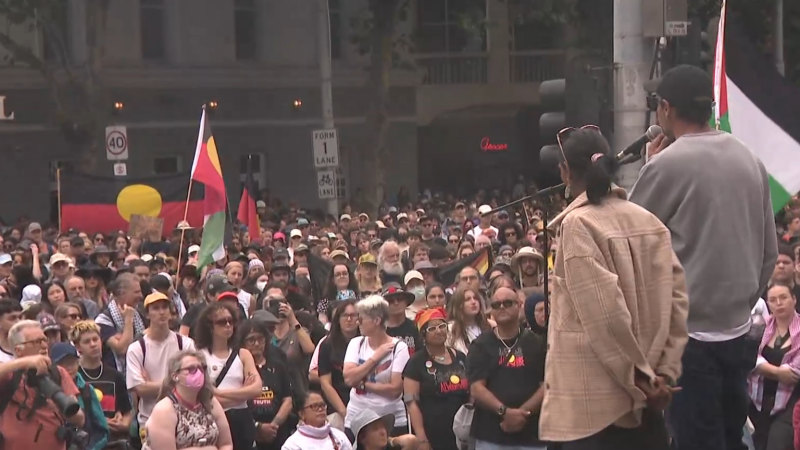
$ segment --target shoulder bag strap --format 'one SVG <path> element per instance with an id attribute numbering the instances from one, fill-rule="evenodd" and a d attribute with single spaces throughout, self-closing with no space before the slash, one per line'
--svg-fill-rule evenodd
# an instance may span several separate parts
<path id="1" fill-rule="evenodd" d="M 146 345 L 144 340 L 144 336 L 143 336 L 138 339 L 138 342 L 141 348 L 142 352 L 142 368 L 144 369 L 145 360 L 146 354 Z"/>
<path id="2" fill-rule="evenodd" d="M 220 384 L 225 377 L 227 373 L 232 365 L 235 359 L 238 355 L 239 351 L 238 349 L 232 349 L 230 355 L 221 371 L 217 377 L 214 383 L 215 387 L 219 387 Z"/>

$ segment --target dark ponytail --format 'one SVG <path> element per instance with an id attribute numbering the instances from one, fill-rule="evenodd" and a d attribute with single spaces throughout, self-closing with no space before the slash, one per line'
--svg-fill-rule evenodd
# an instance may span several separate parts
<path id="1" fill-rule="evenodd" d="M 563 142 L 563 149 L 570 172 L 572 178 L 584 184 L 589 203 L 599 205 L 611 191 L 612 178 L 618 167 L 616 159 L 612 156 L 607 142 L 600 132 L 595 129 L 585 128 L 587 129 L 578 129 L 571 133 Z"/>

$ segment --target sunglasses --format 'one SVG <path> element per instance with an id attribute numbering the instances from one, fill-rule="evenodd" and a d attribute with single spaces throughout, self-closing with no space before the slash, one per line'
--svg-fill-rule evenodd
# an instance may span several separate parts
<path id="1" fill-rule="evenodd" d="M 505 235 L 505 237 L 516 237 L 516 232 L 506 232 Z"/>
<path id="2" fill-rule="evenodd" d="M 435 326 L 432 326 L 428 327 L 424 330 L 429 333 L 436 331 L 446 331 L 448 327 L 447 323 L 443 323 Z"/>
<path id="3" fill-rule="evenodd" d="M 663 99 L 657 94 L 654 92 L 649 94 L 646 98 L 646 102 L 647 108 L 651 111 L 657 111 L 658 107 L 661 103 Z"/>
<path id="4" fill-rule="evenodd" d="M 201 370 L 205 372 L 207 369 L 207 365 L 203 364 L 199 365 L 193 365 L 185 367 L 180 368 L 177 372 L 183 372 L 187 374 L 193 374 L 197 373 L 198 370 Z"/>
<path id="5" fill-rule="evenodd" d="M 501 301 L 491 302 L 490 307 L 494 310 L 505 309 L 510 308 L 516 304 L 515 300 L 506 299 Z"/>
<path id="6" fill-rule="evenodd" d="M 232 326 L 236 323 L 235 319 L 231 318 L 221 318 L 223 319 L 218 319 L 212 322 L 216 325 L 222 327 L 230 325 Z"/>
<path id="7" fill-rule="evenodd" d="M 557 133 L 557 140 L 559 148 L 560 148 L 563 160 L 566 161 L 566 157 L 564 153 L 563 142 L 574 132 L 580 129 L 581 130 L 588 129 L 597 131 L 599 134 L 601 131 L 599 126 L 590 124 L 579 128 L 571 127 L 564 128 Z"/>

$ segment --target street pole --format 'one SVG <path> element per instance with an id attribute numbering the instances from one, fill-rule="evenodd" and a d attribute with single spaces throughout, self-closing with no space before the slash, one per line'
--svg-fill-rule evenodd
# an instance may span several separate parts
<path id="1" fill-rule="evenodd" d="M 613 22 L 614 32 L 613 53 L 614 83 L 614 118 L 613 149 L 622 149 L 642 135 L 646 128 L 644 121 L 647 110 L 643 85 L 648 78 L 652 55 L 652 40 L 644 37 L 642 18 L 642 0 L 614 0 Z M 642 163 L 638 162 L 620 167 L 617 177 L 617 183 L 628 190 L 635 182 Z"/>
<path id="2" fill-rule="evenodd" d="M 332 129 L 335 127 L 333 110 L 332 89 L 332 60 L 331 49 L 330 16 L 328 0 L 318 0 L 318 52 L 321 81 L 321 100 L 323 129 Z M 327 201 L 327 212 L 338 219 L 338 200 L 334 198 Z"/>
<path id="3" fill-rule="evenodd" d="M 784 28 L 783 24 L 784 18 L 784 4 L 783 0 L 776 0 L 774 22 L 774 59 L 777 70 L 781 75 L 785 75 L 784 50 Z"/>

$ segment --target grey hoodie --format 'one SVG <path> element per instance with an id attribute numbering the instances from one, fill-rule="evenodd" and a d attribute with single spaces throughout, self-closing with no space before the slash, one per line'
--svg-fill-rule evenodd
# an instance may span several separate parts
<path id="1" fill-rule="evenodd" d="M 762 163 L 744 144 L 731 134 L 715 131 L 682 136 L 643 166 L 628 198 L 657 216 L 671 231 L 673 247 L 686 272 L 690 307 L 688 322 L 689 332 L 722 332 L 742 326 L 749 320 L 750 311 L 769 282 L 777 257 L 777 238 L 767 173 Z"/>

